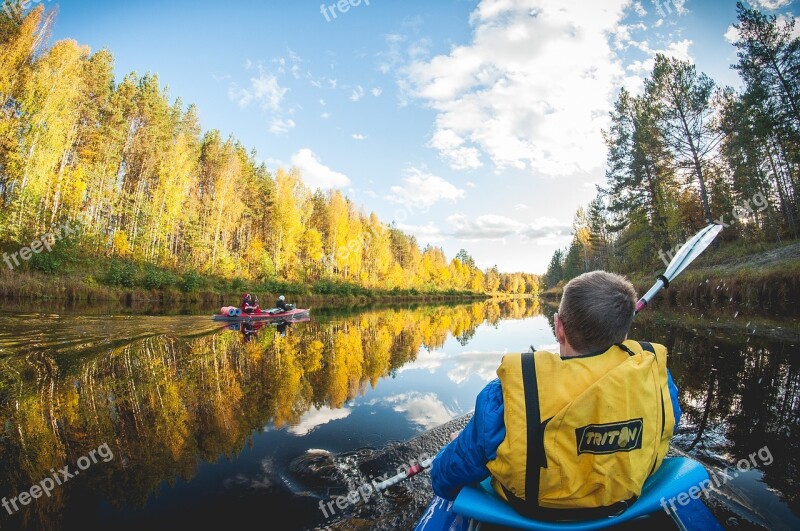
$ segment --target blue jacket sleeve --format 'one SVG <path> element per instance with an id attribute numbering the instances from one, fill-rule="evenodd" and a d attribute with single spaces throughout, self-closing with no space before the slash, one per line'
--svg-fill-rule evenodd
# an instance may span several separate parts
<path id="1" fill-rule="evenodd" d="M 674 430 L 677 430 L 682 413 L 679 400 L 679 391 L 674 381 L 670 371 L 667 368 L 668 385 L 674 416 L 675 417 Z"/>
<path id="2" fill-rule="evenodd" d="M 465 427 L 454 440 L 449 443 L 437 454 L 432 463 L 430 472 L 433 491 L 437 496 L 453 501 L 463 486 L 480 481 L 489 476 L 489 471 L 486 464 L 495 458 L 497 449 L 505 436 L 502 391 L 499 379 L 495 379 L 487 384 L 477 397 L 474 414 Z"/>

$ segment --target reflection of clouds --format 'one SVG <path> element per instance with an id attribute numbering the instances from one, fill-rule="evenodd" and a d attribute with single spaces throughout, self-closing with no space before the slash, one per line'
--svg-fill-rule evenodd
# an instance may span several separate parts
<path id="1" fill-rule="evenodd" d="M 401 413 L 405 413 L 410 421 L 422 427 L 427 430 L 433 428 L 451 420 L 456 416 L 456 413 L 446 407 L 442 401 L 433 393 L 421 393 L 413 392 L 387 397 L 386 402 L 393 405 L 393 410 Z"/>
<path id="2" fill-rule="evenodd" d="M 406 364 L 399 368 L 397 372 L 399 373 L 404 371 L 417 369 L 422 370 L 426 370 L 433 373 L 439 368 L 448 357 L 446 353 L 439 351 L 424 351 L 419 353 L 414 361 Z"/>
<path id="3" fill-rule="evenodd" d="M 352 411 L 348 408 L 334 409 L 325 406 L 325 407 L 310 410 L 303 415 L 298 423 L 289 427 L 287 431 L 298 436 L 304 436 L 317 427 L 332 421 L 342 419 L 348 417 Z"/>
<path id="4" fill-rule="evenodd" d="M 274 464 L 271 458 L 261 460 L 261 474 L 256 473 L 253 477 L 249 477 L 242 473 L 237 474 L 232 478 L 226 478 L 223 482 L 225 489 L 232 489 L 238 487 L 243 487 L 249 489 L 271 489 L 275 484 L 274 479 Z"/>
<path id="5" fill-rule="evenodd" d="M 470 376 L 475 375 L 487 382 L 497 377 L 496 371 L 505 352 L 464 352 L 459 354 L 455 357 L 456 367 L 447 373 L 448 378 L 455 383 L 460 384 L 467 380 Z"/>
<path id="6" fill-rule="evenodd" d="M 447 372 L 447 376 L 453 383 L 460 384 L 467 380 L 470 376 L 475 375 L 487 382 L 496 377 L 496 370 L 500 363 L 502 357 L 506 352 L 494 352 L 476 351 L 464 352 L 454 355 L 449 355 L 440 351 L 423 351 L 418 355 L 416 360 L 401 367 L 397 372 L 403 372 L 409 370 L 425 370 L 433 374 L 446 362 L 453 363 L 457 366 Z"/>

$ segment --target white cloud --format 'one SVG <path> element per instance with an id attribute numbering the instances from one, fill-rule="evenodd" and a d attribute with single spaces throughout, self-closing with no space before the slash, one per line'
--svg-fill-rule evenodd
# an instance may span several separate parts
<path id="1" fill-rule="evenodd" d="M 739 40 L 739 32 L 737 28 L 731 25 L 726 29 L 728 30 L 724 33 L 724 37 L 726 41 L 732 44 Z"/>
<path id="2" fill-rule="evenodd" d="M 404 233 L 414 236 L 418 243 L 423 246 L 427 244 L 433 244 L 441 242 L 445 240 L 445 236 L 442 232 L 440 228 L 430 221 L 427 225 L 413 225 L 402 223 L 397 223 L 397 228 Z"/>
<path id="3" fill-rule="evenodd" d="M 646 24 L 640 23 L 628 25 L 618 25 L 615 29 L 615 38 L 614 42 L 616 48 L 621 50 L 627 48 L 632 44 L 636 44 L 632 37 L 632 32 L 637 31 L 645 31 L 647 28 Z"/>
<path id="4" fill-rule="evenodd" d="M 394 202 L 427 208 L 439 201 L 446 200 L 455 201 L 464 197 L 465 190 L 456 187 L 440 177 L 423 172 L 415 168 L 410 168 L 408 176 L 403 179 L 403 186 L 391 186 L 391 194 L 386 198 Z"/>
<path id="5" fill-rule="evenodd" d="M 513 236 L 517 236 L 523 241 L 562 237 L 571 235 L 573 227 L 561 223 L 551 218 L 540 218 L 533 222 L 528 224 L 500 215 L 488 214 L 478 216 L 472 219 L 462 214 L 453 214 L 446 219 L 453 229 L 448 235 L 458 239 L 470 241 L 483 240 L 501 240 Z"/>
<path id="6" fill-rule="evenodd" d="M 247 88 L 239 88 L 236 83 L 231 84 L 228 91 L 229 100 L 236 102 L 242 108 L 248 107 L 251 103 L 255 102 L 259 104 L 262 109 L 275 111 L 280 109 L 280 105 L 289 88 L 281 87 L 275 75 L 261 72 L 259 77 L 250 78 L 250 86 Z"/>
<path id="7" fill-rule="evenodd" d="M 521 204 L 517 204 L 514 206 L 514 210 L 525 210 L 529 207 L 525 204 L 519 203 Z"/>
<path id="8" fill-rule="evenodd" d="M 793 19 L 795 22 L 795 26 L 791 36 L 793 38 L 800 38 L 800 21 L 797 17 L 793 17 L 789 14 L 781 14 L 777 16 L 777 22 L 782 25 L 788 24 Z M 724 35 L 726 41 L 732 44 L 736 42 L 739 38 L 739 30 L 732 25 L 729 25 Z M 789 1 L 779 6 L 780 1 L 771 2 L 778 7 L 768 8 L 766 9 L 776 9 L 784 5 L 788 5 Z"/>
<path id="9" fill-rule="evenodd" d="M 521 223 L 504 216 L 488 214 L 479 216 L 473 220 L 462 214 L 453 214 L 446 219 L 453 228 L 451 235 L 458 239 L 469 240 L 495 240 L 502 239 L 517 233 L 524 225 Z"/>
<path id="10" fill-rule="evenodd" d="M 328 119 L 331 115 L 331 114 L 327 112 L 323 112 L 320 116 L 320 118 L 324 119 Z"/>
<path id="11" fill-rule="evenodd" d="M 335 171 L 321 163 L 317 155 L 310 148 L 304 148 L 292 155 L 291 159 L 292 165 L 300 171 L 303 183 L 313 190 L 319 188 L 323 189 L 346 186 L 350 184 L 350 179 L 345 175 Z"/>
<path id="12" fill-rule="evenodd" d="M 595 169 L 605 163 L 606 151 L 601 132 L 607 124 L 611 103 L 623 71 L 608 42 L 608 36 L 619 24 L 630 0 L 585 0 L 570 2 L 559 0 L 483 0 L 469 17 L 475 29 L 469 44 L 454 47 L 448 55 L 438 55 L 429 60 L 413 62 L 404 69 L 404 81 L 412 95 L 421 99 L 438 112 L 431 145 L 456 168 L 474 168 L 480 165 L 480 153 L 486 154 L 498 170 L 508 167 L 525 168 L 554 176 Z"/>
<path id="13" fill-rule="evenodd" d="M 750 0 L 755 4 L 763 9 L 774 10 L 787 6 L 793 1 L 791 0 Z"/>
<path id="14" fill-rule="evenodd" d="M 649 56 L 646 60 L 636 60 L 632 61 L 626 66 L 626 70 L 633 74 L 621 79 L 621 83 L 632 95 L 640 95 L 644 87 L 644 78 L 650 76 L 655 65 L 655 55 L 660 54 L 690 63 L 694 63 L 694 59 L 689 51 L 694 41 L 687 39 L 679 41 L 674 41 L 668 44 L 666 48 L 660 49 L 652 49 L 647 41 L 635 43 L 631 42 L 638 48 Z"/>
<path id="15" fill-rule="evenodd" d="M 544 239 L 550 239 L 558 237 L 569 239 L 573 233 L 573 229 L 571 225 L 564 224 L 555 219 L 542 217 L 537 219 L 532 223 L 526 225 L 518 232 L 522 240 L 535 240 L 540 241 Z"/>
<path id="16" fill-rule="evenodd" d="M 365 93 L 363 87 L 359 85 L 353 91 L 349 99 L 355 102 L 356 102 L 363 98 L 363 97 Z"/>
<path id="17" fill-rule="evenodd" d="M 377 54 L 379 61 L 377 67 L 380 72 L 387 75 L 401 65 L 405 64 L 410 61 L 420 59 L 428 54 L 428 49 L 431 43 L 428 38 L 420 37 L 416 29 L 412 27 L 413 36 L 402 34 L 389 34 L 385 36 L 385 40 L 387 49 Z"/>
<path id="18" fill-rule="evenodd" d="M 638 16 L 645 16 L 647 13 L 646 9 L 643 6 L 641 2 L 637 1 L 634 5 L 634 9 Z"/>
<path id="19" fill-rule="evenodd" d="M 439 129 L 434 134 L 428 145 L 439 151 L 453 169 L 472 169 L 480 167 L 484 164 L 480 161 L 480 152 L 477 148 L 464 146 L 465 140 L 457 135 L 454 131 L 447 129 Z"/>
<path id="20" fill-rule="evenodd" d="M 353 139 L 358 140 L 363 140 L 367 138 L 365 135 L 356 133 L 351 135 Z"/>
<path id="21" fill-rule="evenodd" d="M 276 118 L 271 121 L 269 131 L 274 134 L 284 134 L 297 125 L 292 119 L 288 119 L 284 120 Z"/>
<path id="22" fill-rule="evenodd" d="M 383 91 L 382 88 L 376 87 L 374 88 L 372 88 L 370 92 L 375 97 L 377 97 L 381 95 Z"/>

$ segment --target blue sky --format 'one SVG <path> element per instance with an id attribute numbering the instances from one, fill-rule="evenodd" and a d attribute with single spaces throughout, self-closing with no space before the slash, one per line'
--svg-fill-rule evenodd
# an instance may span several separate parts
<path id="1" fill-rule="evenodd" d="M 483 269 L 497 264 L 501 271 L 544 272 L 554 250 L 568 244 L 575 209 L 588 204 L 605 173 L 605 150 L 601 134 L 620 86 L 637 91 L 650 70 L 654 53 L 661 52 L 692 61 L 720 85 L 739 86 L 738 76 L 729 66 L 737 60 L 732 41 L 736 0 L 631 1 L 627 0 L 402 0 L 288 1 L 117 1 L 95 2 L 39 0 L 58 11 L 51 39 L 71 38 L 95 51 L 106 47 L 113 53 L 118 80 L 128 73 L 156 73 L 170 96 L 198 106 L 203 130 L 214 129 L 237 138 L 272 169 L 297 167 L 310 187 L 339 188 L 367 213 L 373 211 L 386 223 L 394 221 L 421 242 L 441 246 L 449 258 L 465 247 Z M 759 0 L 754 6 L 783 17 L 794 17 L 798 0 Z"/>

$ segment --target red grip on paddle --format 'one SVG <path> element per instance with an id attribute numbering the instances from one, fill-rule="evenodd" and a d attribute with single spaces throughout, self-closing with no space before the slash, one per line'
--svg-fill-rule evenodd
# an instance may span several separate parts
<path id="1" fill-rule="evenodd" d="M 635 312 L 637 312 L 637 313 L 643 309 L 646 305 L 647 304 L 645 300 L 643 299 L 641 299 L 637 302 Z"/>
<path id="2" fill-rule="evenodd" d="M 408 469 L 408 475 L 411 476 L 416 474 L 422 470 L 422 468 L 420 464 L 416 464 Z"/>

